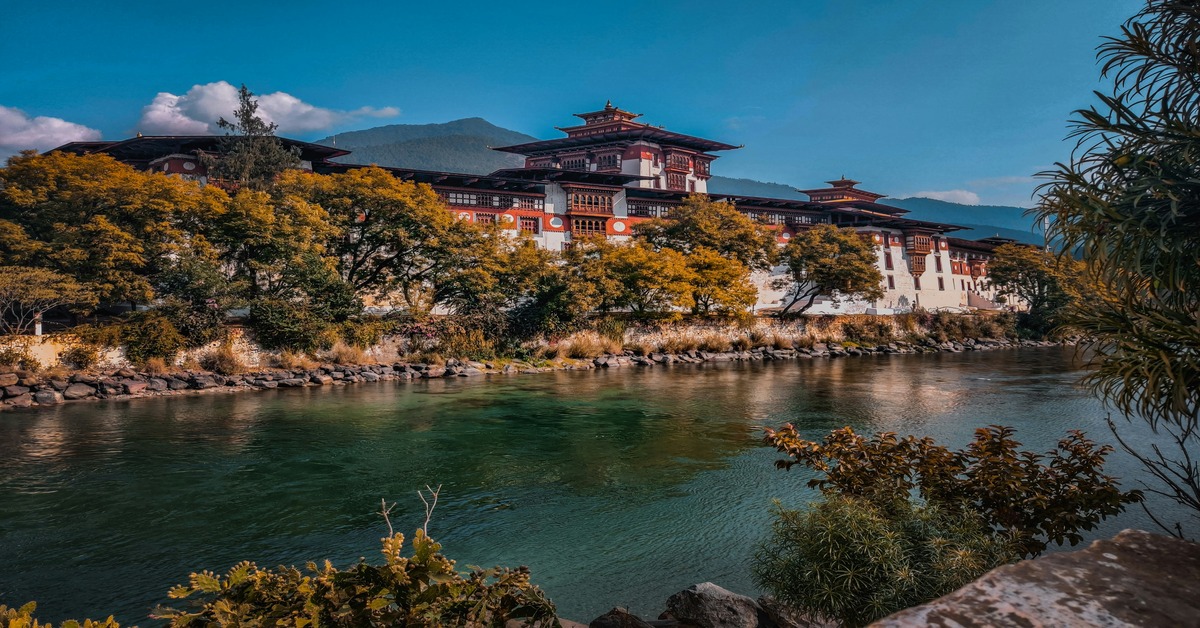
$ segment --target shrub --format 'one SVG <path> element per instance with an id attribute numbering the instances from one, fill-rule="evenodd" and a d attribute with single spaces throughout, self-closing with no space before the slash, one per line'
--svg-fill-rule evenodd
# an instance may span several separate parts
<path id="1" fill-rule="evenodd" d="M 13 628 L 53 628 L 52 624 L 38 621 L 32 614 L 36 609 L 36 602 L 30 602 L 18 608 L 10 608 L 0 603 L 0 626 L 5 626 Z M 111 615 L 105 620 L 96 620 L 86 619 L 81 622 L 74 620 L 66 620 L 60 624 L 60 628 L 120 628 L 120 624 L 114 620 Z"/>
<path id="2" fill-rule="evenodd" d="M 199 360 L 200 366 L 205 370 L 224 375 L 231 375 L 241 373 L 246 370 L 245 364 L 239 359 L 234 350 L 231 342 L 224 342 L 215 349 L 203 355 Z"/>
<path id="3" fill-rule="evenodd" d="M 811 349 L 815 344 L 815 340 L 812 336 L 806 335 L 798 336 L 793 339 L 793 344 L 795 348 L 800 349 L 800 348 Z"/>
<path id="4" fill-rule="evenodd" d="M 793 340 L 785 336 L 777 334 L 773 334 L 771 340 L 771 345 L 774 349 L 778 350 L 791 349 L 795 347 Z"/>
<path id="5" fill-rule="evenodd" d="M 339 333 L 342 340 L 349 345 L 365 349 L 378 344 L 382 342 L 383 338 L 394 326 L 387 321 L 374 317 L 363 317 L 356 320 L 349 320 L 342 322 L 339 326 Z"/>
<path id="6" fill-rule="evenodd" d="M 602 337 L 619 342 L 623 342 L 628 323 L 623 319 L 609 316 L 597 319 L 592 326 L 593 330 Z"/>
<path id="7" fill-rule="evenodd" d="M 496 354 L 494 343 L 485 336 L 481 329 L 470 329 L 469 330 L 451 331 L 441 334 L 438 339 L 437 346 L 438 352 L 451 357 L 478 360 L 485 360 L 494 358 Z"/>
<path id="8" fill-rule="evenodd" d="M 302 353 L 285 350 L 272 359 L 272 363 L 275 367 L 289 370 L 295 370 L 299 369 L 306 370 L 317 367 L 317 362 Z"/>
<path id="9" fill-rule="evenodd" d="M 214 306 L 202 305 L 198 306 L 183 302 L 171 301 L 156 310 L 170 321 L 184 339 L 184 347 L 189 348 L 198 348 L 222 338 L 225 334 L 225 311 Z"/>
<path id="10" fill-rule="evenodd" d="M 651 343 L 647 341 L 640 341 L 625 345 L 625 349 L 638 356 L 645 356 L 649 355 L 655 351 L 655 346 Z"/>
<path id="11" fill-rule="evenodd" d="M 327 358 L 335 364 L 344 365 L 361 365 L 367 363 L 367 358 L 365 353 L 361 348 L 339 341 L 330 349 Z"/>
<path id="12" fill-rule="evenodd" d="M 121 326 L 120 336 L 125 348 L 126 359 L 135 364 L 143 365 L 152 358 L 160 358 L 168 362 L 173 361 L 186 344 L 186 340 L 179 332 L 171 321 L 153 310 L 132 315 Z"/>
<path id="13" fill-rule="evenodd" d="M 336 340 L 336 333 L 329 324 L 317 317 L 304 305 L 280 299 L 258 299 L 251 305 L 249 323 L 260 345 L 268 349 L 283 349 L 310 353 L 330 348 Z"/>
<path id="14" fill-rule="evenodd" d="M 681 334 L 665 340 L 662 344 L 661 349 L 664 353 L 673 354 L 679 354 L 696 350 L 699 345 L 698 341 L 693 337 L 685 334 Z"/>
<path id="15" fill-rule="evenodd" d="M 890 322 L 884 320 L 867 318 L 855 319 L 848 318 L 842 321 L 842 333 L 845 340 L 866 344 L 879 344 L 890 342 L 894 337 L 894 330 Z"/>
<path id="16" fill-rule="evenodd" d="M 739 335 L 731 341 L 731 348 L 740 352 L 748 351 L 754 347 L 754 345 L 750 338 L 744 335 Z"/>
<path id="17" fill-rule="evenodd" d="M 754 329 L 749 332 L 749 339 L 753 347 L 765 347 L 769 345 L 772 337 L 772 335 L 759 329 Z"/>
<path id="18" fill-rule="evenodd" d="M 90 369 L 96 367 L 99 363 L 101 359 L 101 355 L 100 348 L 94 345 L 86 344 L 76 344 L 59 353 L 58 358 L 61 363 L 66 366 L 77 369 Z"/>
<path id="19" fill-rule="evenodd" d="M 559 342 L 559 352 L 569 358 L 576 359 L 585 359 L 598 357 L 607 354 L 621 353 L 623 349 L 619 342 L 602 336 L 595 332 L 579 332 Z"/>
<path id="20" fill-rule="evenodd" d="M 1020 450 L 1012 428 L 993 426 L 976 430 L 975 440 L 962 450 L 952 451 L 929 438 L 899 437 L 894 433 L 882 433 L 869 439 L 854 433 L 849 427 L 834 430 L 820 443 L 803 440 L 792 423 L 777 431 L 767 429 L 764 441 L 789 457 L 775 464 L 787 470 L 798 463 L 822 474 L 808 482 L 810 487 L 820 488 L 825 495 L 864 498 L 883 508 L 908 499 L 914 488 L 923 500 L 952 512 L 965 509 L 977 510 L 989 527 L 1013 541 L 1021 556 L 1035 556 L 1045 550 L 1050 542 L 1075 545 L 1082 540 L 1081 530 L 1093 530 L 1099 522 L 1124 510 L 1126 504 L 1142 501 L 1141 491 L 1121 492 L 1117 480 L 1102 473 L 1105 458 L 1113 449 L 1109 446 L 1098 447 L 1077 430 L 1060 440 L 1055 450 L 1042 454 Z"/>
<path id="21" fill-rule="evenodd" d="M 847 626 L 861 626 L 908 607 L 920 604 L 954 591 L 993 568 L 1017 559 L 1015 551 L 1003 540 L 992 535 L 979 515 L 968 510 L 946 511 L 934 505 L 915 507 L 906 499 L 883 509 L 865 499 L 835 496 L 800 511 L 777 508 L 770 537 L 758 546 L 752 571 L 757 584 L 782 601 L 819 620 L 833 620 Z"/>
<path id="22" fill-rule="evenodd" d="M 210 572 L 192 573 L 188 586 L 176 586 L 168 593 L 172 599 L 199 598 L 199 607 L 190 611 L 163 608 L 157 615 L 170 620 L 172 626 L 203 625 L 301 625 L 300 620 L 313 625 L 348 626 L 503 626 L 508 620 L 523 620 L 529 624 L 555 621 L 556 608 L 538 587 L 531 584 L 527 567 L 478 569 L 462 575 L 454 569 L 454 563 L 440 553 L 441 547 L 418 528 L 412 540 L 412 556 L 402 556 L 404 536 L 400 534 L 382 540 L 385 565 L 372 565 L 363 561 L 342 572 L 326 562 L 320 568 L 309 562 L 306 574 L 293 566 L 261 570 L 252 562 L 239 563 L 223 578 Z"/>
<path id="23" fill-rule="evenodd" d="M 26 346 L 12 346 L 0 349 L 0 366 L 5 366 L 11 369 L 16 369 L 33 372 L 36 372 L 41 369 L 41 363 L 30 351 Z"/>
<path id="24" fill-rule="evenodd" d="M 161 375 L 169 373 L 171 370 L 169 366 L 165 360 L 161 358 L 149 358 L 141 366 L 146 373 L 154 375 Z M 193 366 L 200 366 L 197 364 Z"/>
<path id="25" fill-rule="evenodd" d="M 709 333 L 700 339 L 698 346 L 702 351 L 720 353 L 729 351 L 732 347 L 730 340 L 724 335 L 717 333 Z"/>

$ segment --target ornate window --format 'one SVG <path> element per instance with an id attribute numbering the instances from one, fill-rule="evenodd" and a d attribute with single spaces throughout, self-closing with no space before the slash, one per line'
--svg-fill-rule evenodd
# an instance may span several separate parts
<path id="1" fill-rule="evenodd" d="M 475 215 L 475 223 L 493 225 L 497 223 L 497 214 L 481 212 L 476 214 Z"/>
<path id="2" fill-rule="evenodd" d="M 521 232 L 536 234 L 540 233 L 540 228 L 539 219 L 535 217 L 519 217 L 519 228 Z"/>
<path id="3" fill-rule="evenodd" d="M 568 198 L 568 211 L 582 213 L 613 214 L 613 192 L 605 190 L 592 190 L 580 188 L 581 189 L 571 189 Z"/>
<path id="4" fill-rule="evenodd" d="M 686 190 L 686 174 L 672 172 L 667 174 L 667 188 L 671 190 Z"/>
<path id="5" fill-rule="evenodd" d="M 571 221 L 571 230 L 574 235 L 578 237 L 585 237 L 597 235 L 605 235 L 606 231 L 606 220 L 602 219 L 593 219 L 573 218 Z"/>

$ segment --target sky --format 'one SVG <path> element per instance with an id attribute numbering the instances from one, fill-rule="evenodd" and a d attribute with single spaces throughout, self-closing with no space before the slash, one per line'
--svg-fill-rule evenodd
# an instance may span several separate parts
<path id="1" fill-rule="evenodd" d="M 1095 60 L 1095 48 L 1141 6 L 1140 0 L 908 0 L 893 2 L 846 0 L 635 2 L 328 2 L 208 2 L 179 3 L 0 0 L 0 159 L 26 148 L 46 149 L 77 139 L 120 139 L 134 135 L 211 133 L 216 117 L 230 117 L 241 83 L 260 96 L 260 111 L 280 125 L 279 134 L 310 141 L 338 132 L 390 124 L 419 124 L 475 117 L 546 140 L 563 136 L 554 127 L 578 123 L 570 114 L 598 109 L 608 100 L 671 130 L 743 146 L 714 162 L 713 173 L 811 188 L 842 175 L 864 182 L 860 187 L 894 197 L 923 196 L 973 204 L 1032 205 L 1036 173 L 1070 158 L 1069 125 L 1074 110 L 1095 104 L 1094 90 L 1108 91 Z"/>

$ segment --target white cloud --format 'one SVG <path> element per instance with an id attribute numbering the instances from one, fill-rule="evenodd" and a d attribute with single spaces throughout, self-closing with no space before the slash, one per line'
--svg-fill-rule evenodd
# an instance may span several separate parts
<path id="1" fill-rule="evenodd" d="M 24 150 L 33 149 L 44 151 L 72 141 L 97 140 L 101 137 L 100 131 L 58 118 L 42 116 L 31 117 L 21 110 L 0 105 L 0 160 Z"/>
<path id="2" fill-rule="evenodd" d="M 186 135 L 215 134 L 219 132 L 216 122 L 221 117 L 231 119 L 238 104 L 238 89 L 225 80 L 201 85 L 195 85 L 181 96 L 162 91 L 143 110 L 137 130 L 145 134 L 164 135 Z M 400 110 L 394 107 L 375 108 L 362 107 L 349 112 L 318 107 L 284 92 L 254 95 L 259 104 L 258 114 L 266 121 L 277 123 L 280 133 L 303 133 L 327 129 L 341 123 L 364 117 L 388 118 L 400 115 Z"/>
<path id="3" fill-rule="evenodd" d="M 968 205 L 980 205 L 980 198 L 978 194 L 967 190 L 947 190 L 945 191 L 922 191 L 914 193 L 912 196 L 917 197 L 921 197 Z"/>

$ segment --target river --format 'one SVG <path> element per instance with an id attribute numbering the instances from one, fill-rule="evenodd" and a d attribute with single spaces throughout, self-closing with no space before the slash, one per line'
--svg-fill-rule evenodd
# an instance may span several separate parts
<path id="1" fill-rule="evenodd" d="M 738 592 L 752 593 L 749 559 L 768 527 L 773 498 L 793 507 L 813 498 L 804 470 L 776 471 L 774 451 L 760 445 L 760 426 L 794 422 L 814 439 L 837 427 L 929 435 L 958 447 L 968 442 L 975 428 L 995 422 L 1015 426 L 1027 449 L 1048 450 L 1068 429 L 1081 429 L 1101 442 L 1111 442 L 1102 405 L 1074 384 L 1080 369 L 1072 349 L 1048 348 L 953 354 L 871 356 L 789 362 L 715 364 L 374 384 L 72 404 L 53 408 L 0 414 L 0 602 L 11 606 L 37 599 L 41 619 L 114 615 L 124 623 L 152 624 L 146 613 L 192 570 L 224 571 L 243 558 L 267 566 L 327 558 L 344 567 L 363 556 L 375 562 L 386 525 L 378 514 L 381 497 L 397 504 L 391 516 L 399 531 L 410 532 L 425 519 L 418 488 L 443 486 L 429 530 L 460 565 L 526 565 L 566 617 L 586 622 L 617 604 L 654 617 L 671 593 L 708 579 Z M 1108 536 L 1125 527 L 1154 528 L 1137 506 L 1090 536 Z M 1107 470 L 1135 488 L 1136 463 L 1115 453 Z"/>

